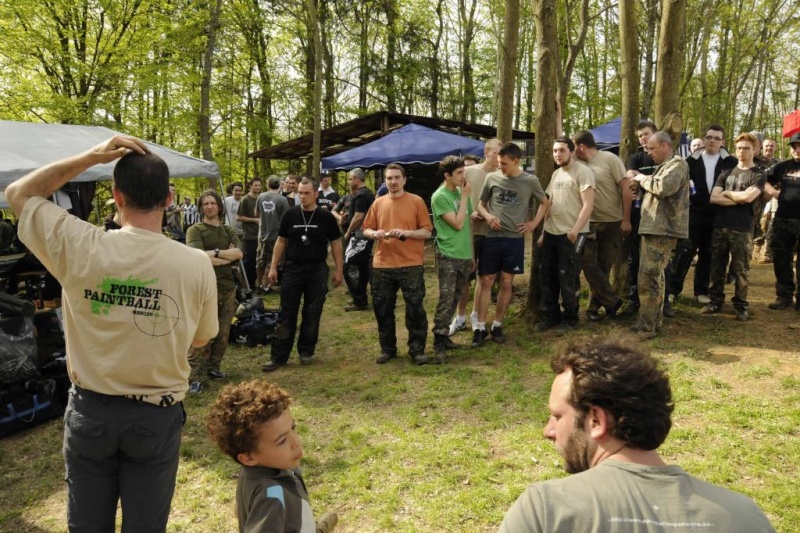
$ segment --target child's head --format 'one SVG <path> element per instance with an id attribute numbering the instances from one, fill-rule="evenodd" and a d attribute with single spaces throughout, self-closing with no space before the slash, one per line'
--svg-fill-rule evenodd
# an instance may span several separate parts
<path id="1" fill-rule="evenodd" d="M 289 409 L 291 398 L 285 391 L 263 380 L 254 380 L 234 385 L 228 385 L 221 390 L 216 402 L 211 408 L 207 427 L 211 435 L 223 453 L 228 455 L 241 464 L 248 466 L 263 466 L 281 469 L 291 469 L 297 466 L 303 455 L 302 445 L 295 431 L 295 425 Z"/>

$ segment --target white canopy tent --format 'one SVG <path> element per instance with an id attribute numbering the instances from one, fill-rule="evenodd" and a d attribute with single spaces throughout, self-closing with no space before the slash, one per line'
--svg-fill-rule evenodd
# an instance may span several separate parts
<path id="1" fill-rule="evenodd" d="M 120 133 L 104 127 L 92 126 L 0 121 L 0 190 L 4 190 L 9 184 L 33 170 L 47 164 L 70 156 L 93 147 L 115 135 Z M 171 178 L 192 177 L 221 178 L 217 163 L 189 156 L 154 143 L 144 141 L 151 151 L 164 159 L 168 165 Z M 84 182 L 110 179 L 116 162 L 94 166 L 76 177 L 73 181 Z M 4 194 L 2 200 L 5 205 Z"/>

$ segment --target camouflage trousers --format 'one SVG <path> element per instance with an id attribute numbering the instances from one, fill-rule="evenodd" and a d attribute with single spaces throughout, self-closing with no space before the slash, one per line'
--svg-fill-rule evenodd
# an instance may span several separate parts
<path id="1" fill-rule="evenodd" d="M 752 231 L 715 227 L 712 238 L 711 261 L 711 282 L 709 295 L 711 302 L 721 306 L 725 299 L 724 289 L 729 260 L 730 258 L 730 271 L 735 280 L 735 290 L 732 302 L 735 309 L 747 310 L 748 306 L 747 298 L 748 292 L 748 276 L 750 260 L 753 248 L 753 242 Z"/>
<path id="2" fill-rule="evenodd" d="M 202 381 L 207 372 L 214 370 L 219 372 L 222 359 L 228 344 L 231 323 L 237 307 L 235 296 L 236 292 L 234 288 L 218 291 L 218 310 L 219 332 L 208 344 L 199 348 L 190 348 L 188 359 L 191 369 L 189 381 Z"/>
<path id="3" fill-rule="evenodd" d="M 470 274 L 472 270 L 472 259 L 457 259 L 437 254 L 437 266 L 439 286 L 439 297 L 435 313 L 433 333 L 446 336 L 449 332 L 449 325 L 463 291 L 468 288 Z"/>
<path id="4" fill-rule="evenodd" d="M 373 268 L 371 289 L 373 301 L 373 308 L 378 326 L 379 340 L 382 353 L 393 355 L 397 355 L 397 345 L 395 311 L 398 290 L 402 291 L 405 307 L 405 324 L 408 331 L 408 345 L 409 355 L 424 354 L 427 337 L 428 320 L 424 307 L 425 288 L 423 275 L 424 266 L 416 266 L 397 268 Z"/>
<path id="5" fill-rule="evenodd" d="M 661 329 L 663 317 L 662 313 L 665 290 L 665 277 L 664 272 L 669 262 L 671 253 L 675 247 L 678 240 L 674 237 L 655 235 L 641 235 L 640 262 L 637 282 L 640 300 L 640 306 L 637 321 L 637 326 L 641 331 L 655 332 Z"/>

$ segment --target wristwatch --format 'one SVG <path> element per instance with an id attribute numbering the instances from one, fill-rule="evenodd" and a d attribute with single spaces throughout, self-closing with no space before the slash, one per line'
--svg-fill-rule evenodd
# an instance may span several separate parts
<path id="1" fill-rule="evenodd" d="M 218 248 L 214 250 L 214 256 L 215 258 L 219 258 L 220 256 L 220 248 L 219 250 Z"/>

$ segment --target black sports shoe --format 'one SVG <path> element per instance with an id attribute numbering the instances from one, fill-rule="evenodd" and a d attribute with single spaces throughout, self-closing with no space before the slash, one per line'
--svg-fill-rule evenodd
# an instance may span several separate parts
<path id="1" fill-rule="evenodd" d="M 700 312 L 702 314 L 713 314 L 717 313 L 721 310 L 721 306 L 719 304 L 712 302 L 703 307 Z"/>
<path id="2" fill-rule="evenodd" d="M 427 364 L 431 361 L 430 360 L 427 355 L 423 354 L 418 354 L 414 355 L 410 355 L 410 356 L 412 360 L 415 365 L 423 365 Z"/>
<path id="3" fill-rule="evenodd" d="M 668 318 L 672 318 L 676 315 L 668 299 L 665 299 L 663 305 L 663 310 L 662 312 L 664 317 Z"/>
<path id="4" fill-rule="evenodd" d="M 471 345 L 473 347 L 481 347 L 483 344 L 487 336 L 487 333 L 485 329 L 475 329 L 473 335 L 473 339 Z"/>
<path id="5" fill-rule="evenodd" d="M 224 379 L 226 376 L 226 374 L 220 371 L 216 370 L 212 370 L 207 372 L 208 377 L 212 378 L 213 379 Z"/>
<path id="6" fill-rule="evenodd" d="M 586 311 L 586 314 L 590 321 L 597 322 L 601 321 L 605 318 L 604 316 L 600 314 L 598 310 L 596 310 L 590 309 Z"/>
<path id="7" fill-rule="evenodd" d="M 492 326 L 491 332 L 492 340 L 497 343 L 501 344 L 506 342 L 506 338 L 503 331 L 502 326 Z"/>
<path id="8" fill-rule="evenodd" d="M 299 357 L 301 365 L 311 365 L 313 362 L 312 356 L 308 355 L 299 355 Z"/>

